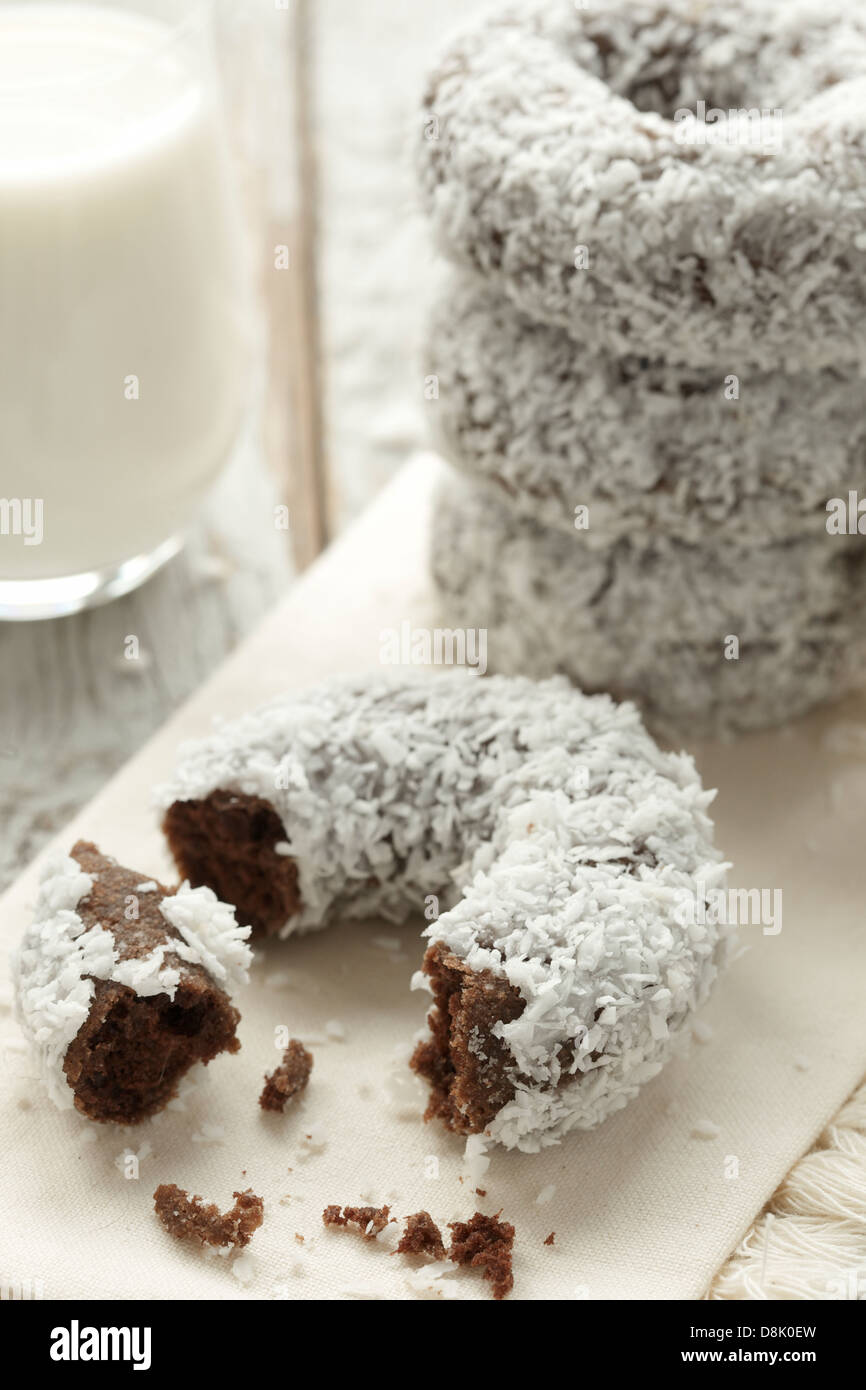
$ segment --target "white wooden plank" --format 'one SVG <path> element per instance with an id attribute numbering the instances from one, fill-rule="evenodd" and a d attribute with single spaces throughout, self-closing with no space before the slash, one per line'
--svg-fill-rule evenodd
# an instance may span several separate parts
<path id="1" fill-rule="evenodd" d="M 408 152 L 411 126 L 419 120 L 419 99 L 426 67 L 449 31 L 490 0 L 363 0 L 316 0 L 316 105 L 314 116 L 320 182 L 319 245 L 328 498 L 331 527 L 337 533 L 399 467 L 407 451 L 426 440 L 423 384 L 418 359 L 424 297 L 433 263 L 424 220 L 418 210 Z"/>
<path id="2" fill-rule="evenodd" d="M 307 35 L 313 24 L 314 7 L 309 0 L 241 0 L 220 0 L 220 46 L 231 119 L 231 129 L 244 189 L 262 314 L 262 333 L 266 348 L 263 444 L 266 458 L 291 513 L 291 540 L 296 567 L 301 570 L 315 557 L 327 538 L 320 455 L 322 439 L 314 233 L 317 213 L 314 172 L 316 154 L 309 140 L 307 115 L 312 77 L 307 55 Z"/>

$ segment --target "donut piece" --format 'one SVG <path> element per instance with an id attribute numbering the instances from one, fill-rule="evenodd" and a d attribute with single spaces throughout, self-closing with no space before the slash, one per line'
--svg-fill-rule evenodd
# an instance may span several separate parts
<path id="1" fill-rule="evenodd" d="M 259 1099 L 261 1109 L 283 1113 L 287 1102 L 306 1089 L 312 1072 L 314 1059 L 312 1055 L 298 1039 L 291 1039 L 284 1053 L 280 1065 L 266 1077 Z"/>
<path id="2" fill-rule="evenodd" d="M 643 534 L 670 536 L 691 544 L 717 540 L 720 527 L 730 527 L 739 548 L 826 534 L 827 499 L 866 491 L 866 386 L 861 378 L 831 370 L 793 375 L 757 372 L 731 382 L 725 370 L 677 367 L 632 356 L 617 360 L 577 342 L 562 330 L 534 324 L 478 277 L 457 275 L 437 295 L 426 352 L 425 374 L 438 378 L 438 396 L 428 411 L 440 445 L 455 466 L 494 488 L 498 496 L 533 521 L 575 533 L 576 509 L 589 506 L 590 524 L 581 541 L 596 547 Z"/>
<path id="3" fill-rule="evenodd" d="M 454 672 L 431 677 L 421 673 L 342 679 L 286 696 L 183 749 L 174 779 L 157 793 L 171 850 L 187 873 L 189 826 L 199 817 L 255 815 L 264 800 L 284 825 L 284 841 L 269 852 L 275 876 L 290 855 L 296 870 L 297 909 L 279 934 L 322 927 L 333 916 L 407 918 L 438 907 L 425 964 L 436 992 L 429 1036 L 414 1063 L 432 1084 L 431 1112 L 460 1134 L 486 1131 L 492 1140 L 531 1151 L 557 1140 L 572 1127 L 591 1127 L 628 1100 L 661 1066 L 691 1010 L 705 998 L 725 954 L 725 927 L 683 925 L 700 886 L 724 878 L 706 811 L 712 796 L 703 790 L 691 759 L 659 751 L 632 706 L 582 695 L 561 678 L 543 683 Z M 227 866 L 218 834 L 210 861 L 197 849 L 196 862 L 204 883 L 217 876 L 245 918 L 250 878 L 242 863 Z"/>
<path id="4" fill-rule="evenodd" d="M 94 1121 L 134 1124 L 162 1109 L 175 1093 L 178 1081 L 196 1061 L 206 1063 L 222 1051 L 235 1052 L 241 1047 L 235 1034 L 239 1016 L 223 986 L 232 987 L 245 979 L 251 954 L 245 940 L 249 928 L 237 928 L 233 910 L 205 887 L 170 889 L 120 866 L 88 842 L 76 843 L 69 857 L 57 856 L 48 862 L 42 876 L 34 919 L 13 959 L 18 1015 L 24 1034 L 36 1054 L 49 1094 L 59 1109 L 73 1108 Z"/>
<path id="5" fill-rule="evenodd" d="M 665 537 L 626 539 L 600 550 L 585 545 L 583 534 L 546 528 L 527 521 L 484 489 L 453 473 L 437 492 L 430 567 L 448 625 L 487 628 L 487 669 L 506 673 L 530 670 L 542 677 L 562 672 L 586 690 L 609 690 L 639 701 L 652 728 L 673 738 L 718 735 L 770 727 L 800 716 L 823 701 L 841 697 L 866 678 L 866 616 L 860 599 L 866 585 L 866 554 L 856 537 L 833 536 L 748 548 L 719 539 L 712 545 L 688 546 Z M 732 654 L 731 637 L 738 638 L 738 657 Z"/>
<path id="6" fill-rule="evenodd" d="M 695 5 L 692 0 L 607 0 L 604 6 L 575 6 L 571 0 L 522 0 L 479 20 L 449 45 L 426 82 L 416 144 L 421 193 L 440 246 L 449 257 L 480 272 L 533 319 L 563 327 L 577 339 L 619 356 L 636 353 L 685 365 L 730 370 L 809 370 L 865 362 L 866 340 L 866 16 L 843 0 L 735 0 L 724 6 Z M 720 117 L 695 120 L 699 100 Z"/>
<path id="7" fill-rule="evenodd" d="M 154 1193 L 154 1208 L 157 1216 L 167 1233 L 178 1239 L 195 1241 L 203 1246 L 240 1249 L 248 1245 L 254 1232 L 261 1226 L 264 1218 L 264 1200 L 249 1190 L 233 1192 L 234 1204 L 228 1212 L 222 1214 L 214 1203 L 205 1203 L 199 1195 L 191 1196 L 175 1184 L 161 1184 Z"/>

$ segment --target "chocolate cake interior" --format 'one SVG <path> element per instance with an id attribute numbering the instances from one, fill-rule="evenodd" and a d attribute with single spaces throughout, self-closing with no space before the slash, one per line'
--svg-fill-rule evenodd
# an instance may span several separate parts
<path id="1" fill-rule="evenodd" d="M 207 1062 L 221 1051 L 236 1052 L 240 1045 L 234 1034 L 239 1015 L 222 992 L 205 979 L 179 985 L 172 1001 L 167 994 L 139 998 L 130 987 L 100 980 L 89 1016 L 67 1051 L 63 1068 L 75 1096 L 76 1108 L 93 1120 L 134 1124 L 160 1109 L 171 1097 L 179 1080 L 195 1062 Z"/>
<path id="2" fill-rule="evenodd" d="M 487 971 L 473 971 L 443 945 L 434 943 L 425 954 L 424 968 L 433 983 L 434 1007 L 429 1016 L 432 1037 L 418 1044 L 411 1061 L 412 1068 L 431 1085 L 431 1099 L 424 1118 L 440 1117 L 451 1130 L 462 1134 L 481 1133 L 499 1111 L 514 1096 L 514 1084 L 507 1071 L 512 1057 L 503 1043 L 491 1031 L 496 1022 L 510 1022 L 523 1012 L 525 1004 L 518 991 L 505 980 Z"/>
<path id="3" fill-rule="evenodd" d="M 300 907 L 295 860 L 275 851 L 276 844 L 285 841 L 285 830 L 273 807 L 262 798 L 226 791 L 215 791 L 202 800 L 176 801 L 168 808 L 162 825 L 180 874 L 194 886 L 210 886 L 221 899 L 234 905 L 239 923 L 252 926 L 255 935 L 269 935 L 279 930 Z"/>

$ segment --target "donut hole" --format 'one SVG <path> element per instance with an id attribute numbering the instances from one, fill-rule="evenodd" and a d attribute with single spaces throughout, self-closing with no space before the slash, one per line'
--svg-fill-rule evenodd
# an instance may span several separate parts
<path id="1" fill-rule="evenodd" d="M 633 30 L 620 23 L 616 35 L 604 28 L 605 16 L 599 16 L 595 23 L 587 22 L 586 32 L 593 49 L 589 66 L 615 94 L 626 99 L 639 111 L 672 120 L 679 109 L 695 109 L 697 101 L 704 101 L 707 108 L 737 109 L 755 104 L 755 84 L 758 75 L 748 63 L 741 60 L 729 67 L 707 60 L 708 41 L 723 40 L 724 31 L 719 28 L 704 30 L 700 37 L 693 32 L 683 33 L 681 23 L 673 33 L 670 26 L 658 25 L 654 30 L 647 27 Z"/>
<path id="2" fill-rule="evenodd" d="M 736 5 L 729 14 L 701 13 L 699 29 L 680 6 L 672 3 L 669 11 L 661 9 L 641 22 L 640 15 L 601 13 L 584 17 L 577 35 L 576 61 L 600 77 L 615 94 L 628 100 L 638 111 L 673 120 L 679 110 L 695 111 L 698 103 L 723 112 L 783 107 L 789 111 L 860 70 L 864 54 L 862 35 L 852 36 L 851 52 L 843 56 L 834 36 L 832 22 L 823 23 L 817 15 L 809 32 L 794 24 L 788 30 L 770 15 L 765 24 L 744 25 L 742 12 Z"/>
<path id="3" fill-rule="evenodd" d="M 301 904 L 295 860 L 276 851 L 276 845 L 285 841 L 285 828 L 271 805 L 260 797 L 218 790 L 202 800 L 175 801 L 164 817 L 163 828 L 180 874 L 194 886 L 209 886 L 221 900 L 234 905 L 239 924 L 251 926 L 255 935 L 273 935 L 298 911 Z"/>
<path id="4" fill-rule="evenodd" d="M 713 74 L 711 91 L 699 69 L 691 66 L 692 54 L 685 52 L 662 55 L 631 80 L 624 73 L 621 90 L 615 76 L 610 82 L 612 89 L 625 98 L 640 112 L 655 114 L 672 121 L 679 110 L 696 110 L 698 101 L 703 101 L 707 109 L 714 108 L 725 111 L 749 107 L 748 97 L 741 85 L 725 74 Z"/>

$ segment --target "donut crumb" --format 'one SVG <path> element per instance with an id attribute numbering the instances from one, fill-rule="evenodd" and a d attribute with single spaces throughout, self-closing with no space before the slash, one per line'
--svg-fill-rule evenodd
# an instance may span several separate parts
<path id="1" fill-rule="evenodd" d="M 404 1233 L 397 1247 L 397 1254 L 414 1255 L 428 1255 L 437 1260 L 444 1259 L 446 1254 L 441 1232 L 439 1228 L 425 1209 L 406 1217 Z"/>
<path id="2" fill-rule="evenodd" d="M 280 1065 L 269 1075 L 265 1077 L 265 1083 L 259 1099 L 259 1104 L 264 1110 L 282 1112 L 287 1102 L 305 1089 L 309 1081 L 313 1066 L 313 1056 L 298 1039 L 291 1039 L 285 1051 Z"/>
<path id="3" fill-rule="evenodd" d="M 174 1184 L 161 1184 L 154 1193 L 154 1205 L 157 1216 L 168 1233 L 178 1239 L 193 1239 L 206 1246 L 243 1248 L 263 1222 L 263 1199 L 248 1189 L 244 1192 L 234 1192 L 235 1204 L 227 1213 L 221 1213 L 215 1204 L 205 1204 L 199 1195 L 192 1196 Z"/>
<path id="4" fill-rule="evenodd" d="M 513 1289 L 512 1250 L 515 1232 L 513 1226 L 499 1219 L 501 1212 L 491 1217 L 476 1211 L 468 1222 L 449 1222 L 452 1235 L 450 1248 L 446 1251 L 441 1231 L 426 1209 L 406 1216 L 404 1232 L 394 1252 L 406 1256 L 425 1255 L 437 1260 L 447 1259 L 460 1266 L 483 1268 L 485 1280 L 489 1282 L 495 1299 L 500 1300 Z M 370 1206 L 357 1207 L 330 1205 L 322 1212 L 324 1226 L 352 1228 L 368 1240 L 374 1240 L 392 1219 L 388 1205 L 378 1208 Z M 553 1244 L 554 1232 L 543 1243 Z"/>
<path id="5" fill-rule="evenodd" d="M 366 1239 L 375 1239 L 388 1223 L 390 1218 L 390 1208 L 386 1205 L 379 1208 L 371 1206 L 346 1206 L 341 1209 L 339 1205 L 329 1205 L 323 1212 L 323 1224 L 328 1227 L 336 1227 L 353 1228 Z"/>
<path id="6" fill-rule="evenodd" d="M 511 1224 L 498 1220 L 501 1213 L 491 1216 L 476 1212 L 468 1222 L 458 1222 L 448 1223 L 453 1234 L 448 1257 L 460 1266 L 484 1267 L 484 1278 L 491 1283 L 494 1298 L 500 1300 L 513 1289 L 512 1250 L 515 1232 Z"/>

